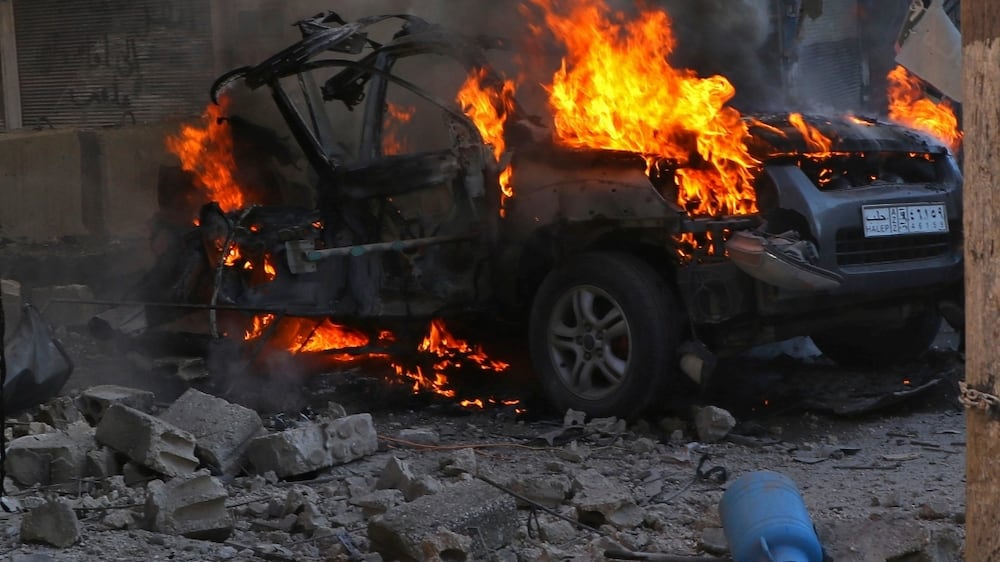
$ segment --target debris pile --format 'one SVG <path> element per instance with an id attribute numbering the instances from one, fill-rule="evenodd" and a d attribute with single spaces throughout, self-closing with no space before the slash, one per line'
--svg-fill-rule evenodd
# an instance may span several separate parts
<path id="1" fill-rule="evenodd" d="M 735 467 L 784 466 L 787 473 L 808 467 L 795 456 L 835 446 L 850 455 L 831 456 L 807 469 L 902 467 L 903 459 L 888 466 L 886 452 L 832 443 L 796 443 L 773 437 L 780 431 L 750 431 L 725 410 L 711 406 L 690 421 L 673 418 L 630 424 L 618 418 L 587 419 L 581 412 L 568 411 L 562 424 L 506 420 L 484 413 L 477 418 L 426 418 L 417 413 L 374 417 L 368 413 L 349 414 L 337 403 L 312 415 L 260 417 L 255 411 L 191 388 L 170 404 L 158 404 L 144 391 L 105 385 L 53 400 L 10 423 L 5 506 L 15 501 L 20 508 L 3 516 L 8 529 L 5 545 L 25 554 L 82 562 L 101 552 L 122 560 L 165 558 L 180 560 L 324 560 L 381 561 L 614 559 L 642 554 L 726 556 L 717 507 Z M 878 492 L 881 499 L 859 507 L 901 540 L 878 543 L 889 555 L 912 551 L 913 545 L 954 553 L 960 507 L 929 493 L 919 502 Z M 817 506 L 814 510 L 824 543 L 836 551 L 843 515 Z"/>

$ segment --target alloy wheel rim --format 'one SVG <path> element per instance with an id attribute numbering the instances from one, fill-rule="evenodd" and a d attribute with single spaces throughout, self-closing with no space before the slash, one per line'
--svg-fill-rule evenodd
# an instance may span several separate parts
<path id="1" fill-rule="evenodd" d="M 632 338 L 631 327 L 621 305 L 609 293 L 598 287 L 590 285 L 579 285 L 569 289 L 557 300 L 550 316 L 547 333 L 550 359 L 557 375 L 564 386 L 578 397 L 589 400 L 598 400 L 606 397 L 618 390 L 625 381 L 631 358 Z"/>

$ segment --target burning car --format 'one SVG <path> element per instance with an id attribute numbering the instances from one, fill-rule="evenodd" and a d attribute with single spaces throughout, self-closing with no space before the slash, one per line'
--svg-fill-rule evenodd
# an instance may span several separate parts
<path id="1" fill-rule="evenodd" d="M 552 405 L 598 416 L 635 414 L 682 390 L 688 376 L 704 383 L 713 356 L 799 335 L 810 335 L 825 354 L 844 365 L 884 365 L 914 357 L 928 348 L 941 322 L 939 304 L 957 293 L 961 280 L 961 176 L 948 147 L 908 128 L 854 115 L 832 118 L 795 114 L 744 115 L 725 105 L 733 89 L 723 77 L 701 78 L 669 67 L 669 21 L 654 11 L 632 24 L 604 20 L 601 9 L 560 16 L 547 0 L 532 0 L 556 35 L 578 18 L 594 20 L 562 35 L 568 55 L 547 90 L 552 125 L 524 110 L 512 83 L 492 67 L 489 52 L 507 46 L 501 39 L 456 34 L 411 15 L 374 16 L 348 23 L 332 12 L 298 22 L 303 38 L 260 64 L 234 69 L 214 83 L 209 127 L 241 126 L 224 115 L 227 91 L 267 90 L 309 165 L 306 177 L 315 187 L 313 204 L 289 204 L 266 182 L 225 195 L 213 185 L 241 183 L 228 172 L 236 163 L 199 163 L 200 146 L 184 151 L 185 134 L 171 140 L 199 191 L 163 196 L 164 214 L 175 226 L 174 249 L 163 254 L 157 276 L 175 301 L 211 305 L 213 332 L 249 339 L 278 338 L 288 349 L 319 350 L 329 354 L 390 353 L 409 326 L 448 316 L 511 319 L 526 324 L 535 371 Z M 393 22 L 401 24 L 390 40 L 377 42 L 368 32 Z M 332 326 L 339 337 L 317 341 L 317 331 Z M 287 319 L 315 318 L 306 330 Z"/>

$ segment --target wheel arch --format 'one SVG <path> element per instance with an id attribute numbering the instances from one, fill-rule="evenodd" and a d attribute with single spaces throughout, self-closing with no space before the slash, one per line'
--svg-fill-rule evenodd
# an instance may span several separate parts
<path id="1" fill-rule="evenodd" d="M 516 267 L 515 288 L 516 301 L 521 308 L 528 309 L 532 304 L 535 294 L 547 275 L 560 264 L 578 255 L 589 252 L 609 252 L 626 254 L 640 259 L 656 271 L 669 287 L 678 294 L 677 273 L 680 266 L 669 231 L 664 227 L 633 226 L 615 222 L 599 224 L 589 222 L 570 226 L 556 225 L 537 229 L 525 242 Z M 683 308 L 683 303 L 677 302 L 678 306 Z"/>

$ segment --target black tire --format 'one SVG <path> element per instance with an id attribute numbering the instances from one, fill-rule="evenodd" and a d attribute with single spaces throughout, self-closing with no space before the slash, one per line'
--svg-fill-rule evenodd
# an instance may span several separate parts
<path id="1" fill-rule="evenodd" d="M 838 364 L 847 367 L 878 368 L 890 366 L 918 358 L 931 346 L 939 331 L 942 319 L 940 314 L 934 307 L 926 307 L 901 323 L 881 328 L 874 328 L 869 325 L 849 326 L 813 334 L 812 339 L 823 354 Z"/>
<path id="2" fill-rule="evenodd" d="M 630 255 L 603 252 L 580 254 L 565 266 L 549 273 L 536 294 L 530 317 L 530 347 L 533 363 L 541 385 L 550 402 L 560 411 L 571 408 L 595 417 L 635 417 L 663 395 L 673 376 L 679 326 L 676 301 L 665 280 L 646 263 Z"/>

